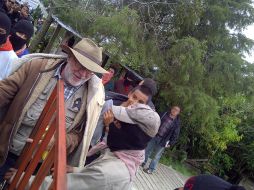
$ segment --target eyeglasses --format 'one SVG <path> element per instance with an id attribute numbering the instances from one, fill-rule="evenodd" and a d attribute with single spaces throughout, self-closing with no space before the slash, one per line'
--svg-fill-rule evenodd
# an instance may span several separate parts
<path id="1" fill-rule="evenodd" d="M 86 68 L 80 64 L 78 60 L 77 61 L 75 57 L 75 64 L 74 65 L 77 71 L 86 71 L 87 74 L 91 75 L 95 74 L 94 73 Z"/>

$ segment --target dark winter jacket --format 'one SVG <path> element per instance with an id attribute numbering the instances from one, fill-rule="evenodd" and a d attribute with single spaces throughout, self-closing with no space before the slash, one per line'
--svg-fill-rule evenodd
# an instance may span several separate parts
<path id="1" fill-rule="evenodd" d="M 167 144 L 171 146 L 175 144 L 179 136 L 180 130 L 180 121 L 179 116 L 173 121 L 174 122 L 170 124 L 173 126 L 170 127 L 168 132 L 163 136 L 160 142 L 160 145 L 163 147 L 165 147 L 168 141 L 170 142 Z M 167 112 L 162 115 L 161 120 L 162 120 L 165 115 L 169 113 Z"/>

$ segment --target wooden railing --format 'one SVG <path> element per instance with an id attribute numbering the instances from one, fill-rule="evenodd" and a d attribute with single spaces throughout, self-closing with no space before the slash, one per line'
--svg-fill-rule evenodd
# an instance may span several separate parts
<path id="1" fill-rule="evenodd" d="M 53 181 L 49 189 L 58 190 L 66 190 L 66 135 L 65 120 L 64 97 L 64 88 L 63 81 L 59 80 L 49 99 L 46 104 L 44 109 L 39 118 L 36 125 L 31 133 L 30 138 L 33 139 L 32 143 L 26 143 L 21 155 L 19 158 L 17 163 L 18 169 L 16 174 L 10 185 L 6 188 L 9 190 L 23 190 L 27 187 L 28 183 L 31 185 L 29 189 L 33 190 L 37 190 L 40 186 L 47 175 L 50 174 L 52 167 L 54 167 L 53 174 Z M 30 179 L 33 174 L 38 166 L 38 164 L 42 164 L 34 177 L 32 182 L 29 182 Z M 54 140 L 54 144 L 52 148 L 48 151 L 48 145 L 52 137 Z M 42 160 L 43 155 L 48 155 Z"/>

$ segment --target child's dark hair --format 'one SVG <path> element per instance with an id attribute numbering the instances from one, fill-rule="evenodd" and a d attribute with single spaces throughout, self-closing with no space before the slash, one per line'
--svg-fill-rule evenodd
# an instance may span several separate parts
<path id="1" fill-rule="evenodd" d="M 75 43 L 75 37 L 73 36 L 69 38 L 67 42 L 67 45 L 72 48 Z"/>
<path id="2" fill-rule="evenodd" d="M 115 74 L 118 72 L 118 67 L 115 65 L 113 64 L 108 67 L 113 69 Z"/>
<path id="3" fill-rule="evenodd" d="M 150 87 L 151 93 L 152 91 L 152 96 L 154 96 L 157 92 L 157 85 L 155 81 L 153 79 L 149 78 L 144 78 L 143 81 L 142 85 L 147 86 L 149 89 Z"/>
<path id="4" fill-rule="evenodd" d="M 21 10 L 24 6 L 25 7 L 30 11 L 29 5 L 27 4 L 22 4 L 21 6 Z"/>
<path id="5" fill-rule="evenodd" d="M 148 103 L 152 98 L 153 94 L 154 84 L 150 83 L 152 84 L 146 85 L 139 85 L 132 89 L 131 92 L 133 92 L 137 90 L 139 90 L 144 94 L 148 96 Z"/>

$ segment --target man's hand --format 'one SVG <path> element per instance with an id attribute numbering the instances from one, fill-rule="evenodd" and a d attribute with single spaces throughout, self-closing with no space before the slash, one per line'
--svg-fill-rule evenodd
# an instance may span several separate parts
<path id="1" fill-rule="evenodd" d="M 74 167 L 67 165 L 66 168 L 66 173 L 73 173 L 74 171 Z M 55 172 L 54 171 L 54 168 L 51 168 L 51 172 Z M 51 174 L 53 175 L 54 173 Z"/>
<path id="2" fill-rule="evenodd" d="M 4 178 L 8 183 L 11 183 L 13 179 L 13 178 L 15 175 L 17 171 L 17 169 L 13 168 L 11 168 L 5 173 Z"/>
<path id="3" fill-rule="evenodd" d="M 67 165 L 66 168 L 66 172 L 69 173 L 73 173 L 74 172 L 74 168 L 71 166 Z"/>
<path id="4" fill-rule="evenodd" d="M 106 127 L 107 128 L 108 128 L 110 124 L 114 121 L 114 116 L 112 110 L 108 110 L 108 111 L 104 113 L 104 124 Z"/>
<path id="5" fill-rule="evenodd" d="M 48 152 L 50 149 L 51 151 L 52 146 L 53 147 L 55 143 L 55 134 L 51 139 L 47 147 Z M 31 143 L 33 143 L 33 139 L 29 138 L 28 139 L 27 137 L 26 142 Z M 39 144 L 41 144 L 41 140 L 40 139 Z"/>
<path id="6" fill-rule="evenodd" d="M 33 139 L 29 138 L 28 139 L 27 137 L 26 142 L 31 143 L 33 143 Z"/>

